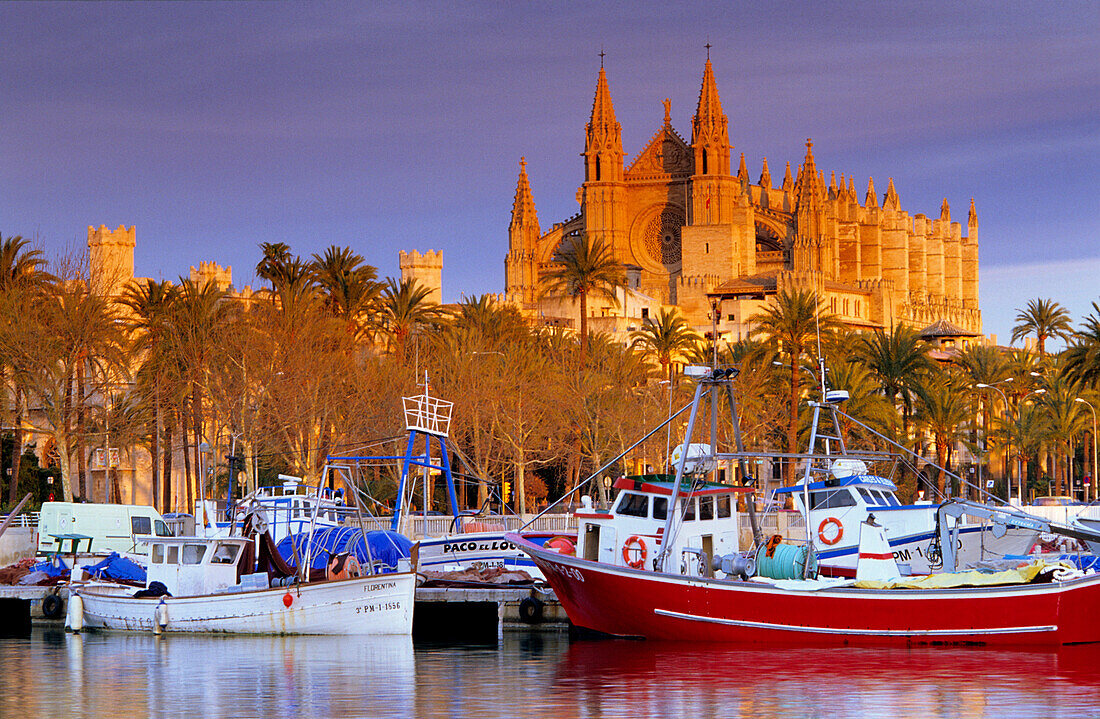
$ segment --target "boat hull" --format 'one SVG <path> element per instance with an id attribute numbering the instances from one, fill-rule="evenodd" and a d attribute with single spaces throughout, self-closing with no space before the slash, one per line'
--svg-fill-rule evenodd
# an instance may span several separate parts
<path id="1" fill-rule="evenodd" d="M 416 575 L 406 572 L 307 584 L 299 586 L 181 597 L 164 597 L 168 619 L 163 631 L 247 634 L 349 634 L 360 635 L 411 634 Z M 153 631 L 156 613 L 162 598 L 136 598 L 129 596 L 132 591 L 104 587 L 82 589 L 85 627 L 95 629 Z"/>
<path id="2" fill-rule="evenodd" d="M 942 643 L 1052 645 L 1100 641 L 1100 620 L 1095 609 L 1100 599 L 1100 574 L 1062 583 L 973 588 L 884 590 L 844 587 L 818 590 L 788 589 L 762 583 L 690 577 L 623 568 L 556 554 L 510 534 L 509 539 L 535 559 L 575 625 L 607 634 L 676 641 L 823 644 L 938 644 Z"/>

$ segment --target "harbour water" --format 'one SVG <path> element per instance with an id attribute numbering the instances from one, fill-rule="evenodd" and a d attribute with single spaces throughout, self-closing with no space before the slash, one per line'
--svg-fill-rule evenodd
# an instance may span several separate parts
<path id="1" fill-rule="evenodd" d="M 255 717 L 552 717 L 561 719 L 600 717 L 995 717 L 1074 718 L 1100 716 L 1100 646 L 1065 647 L 1059 650 L 995 650 L 978 647 L 930 647 L 906 649 L 826 648 L 739 648 L 614 640 L 570 640 L 563 635 L 507 635 L 498 646 L 414 645 L 410 638 L 294 637 L 196 637 L 114 633 L 74 636 L 37 628 L 30 637 L 0 638 L 0 717 L 22 718 Z"/>

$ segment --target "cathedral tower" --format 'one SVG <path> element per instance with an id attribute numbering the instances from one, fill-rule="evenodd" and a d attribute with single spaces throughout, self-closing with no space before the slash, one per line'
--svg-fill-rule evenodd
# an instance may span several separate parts
<path id="1" fill-rule="evenodd" d="M 509 253 L 505 260 L 506 284 L 506 294 L 525 307 L 533 306 L 538 300 L 538 266 L 537 243 L 541 233 L 526 170 L 525 158 L 521 157 L 519 177 L 517 183 L 509 228 Z"/>
<path id="2" fill-rule="evenodd" d="M 602 61 L 589 122 L 586 127 L 585 152 L 585 180 L 582 190 L 582 210 L 585 220 L 585 230 L 592 241 L 601 241 L 621 257 L 629 252 L 627 228 L 625 224 L 623 201 L 623 153 L 620 125 L 616 118 L 604 67 Z"/>
<path id="3" fill-rule="evenodd" d="M 731 147 L 728 131 L 728 119 L 723 111 L 709 56 L 705 65 L 696 112 L 692 122 L 692 146 L 694 157 L 694 173 L 691 178 L 691 210 L 682 235 L 683 277 L 714 275 L 721 281 L 755 273 L 755 232 L 752 208 L 741 179 L 730 174 Z"/>
<path id="4" fill-rule="evenodd" d="M 442 251 L 429 250 L 422 254 L 415 249 L 410 252 L 399 251 L 399 267 L 401 275 L 401 281 L 414 280 L 422 287 L 427 288 L 430 292 L 425 298 L 427 303 L 437 305 L 442 303 L 441 279 L 443 258 Z"/>

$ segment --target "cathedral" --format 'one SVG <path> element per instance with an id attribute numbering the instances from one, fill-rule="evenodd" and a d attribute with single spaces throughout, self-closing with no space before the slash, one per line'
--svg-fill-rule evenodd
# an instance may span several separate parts
<path id="1" fill-rule="evenodd" d="M 852 177 L 830 173 L 828 183 L 815 163 L 812 141 L 807 140 L 804 159 L 793 177 L 789 162 L 777 184 L 765 158 L 757 181 L 751 181 L 743 153 L 735 172 L 727 119 L 708 56 L 688 143 L 670 122 L 670 101 L 664 100 L 664 123 L 628 167 L 605 70 L 601 65 L 584 143 L 584 182 L 577 191 L 580 213 L 541 231 L 525 164 L 522 159 L 509 229 L 509 251 L 505 261 L 506 297 L 530 316 L 551 324 L 576 327 L 579 309 L 570 298 L 542 296 L 538 280 L 564 242 L 581 233 L 603 241 L 625 267 L 628 286 L 615 302 L 589 302 L 593 331 L 621 332 L 638 328 L 659 307 L 676 305 L 694 328 L 709 334 L 715 314 L 719 336 L 736 341 L 752 329 L 748 320 L 779 292 L 802 289 L 818 291 L 826 309 L 854 329 L 888 328 L 902 323 L 921 329 L 934 324 L 967 339 L 981 334 L 978 286 L 978 226 L 974 201 L 970 201 L 965 236 L 945 198 L 936 219 L 902 210 L 892 179 L 880 197 L 871 178 L 861 203 Z"/>

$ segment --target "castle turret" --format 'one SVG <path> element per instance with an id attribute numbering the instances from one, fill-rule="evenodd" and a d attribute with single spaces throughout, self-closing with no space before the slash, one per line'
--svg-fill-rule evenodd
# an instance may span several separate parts
<path id="1" fill-rule="evenodd" d="M 211 281 L 217 289 L 223 292 L 229 291 L 232 286 L 232 266 L 222 267 L 214 261 L 206 262 L 201 260 L 197 269 L 194 265 L 190 267 L 189 280 L 200 287 Z"/>
<path id="2" fill-rule="evenodd" d="M 538 269 L 537 242 L 541 232 L 526 170 L 525 158 L 520 158 L 520 168 L 509 227 L 509 252 L 505 260 L 506 282 L 506 295 L 513 297 L 526 306 L 532 306 L 537 302 L 538 288 Z"/>
<path id="3" fill-rule="evenodd" d="M 134 250 L 136 243 L 136 228 L 120 225 L 117 230 L 111 231 L 102 224 L 98 229 L 88 225 L 89 273 L 91 290 L 95 293 L 104 296 L 118 296 L 134 277 Z"/>
<path id="4" fill-rule="evenodd" d="M 421 286 L 429 289 L 430 293 L 426 297 L 426 302 L 437 305 L 442 303 L 441 278 L 443 260 L 441 251 L 430 250 L 423 254 L 416 250 L 409 252 L 399 251 L 399 265 L 402 283 L 408 280 L 414 280 Z"/>

